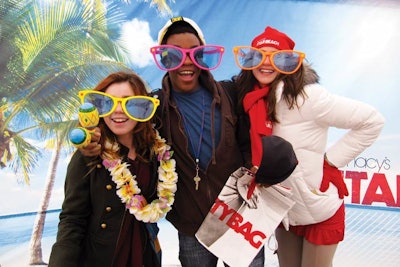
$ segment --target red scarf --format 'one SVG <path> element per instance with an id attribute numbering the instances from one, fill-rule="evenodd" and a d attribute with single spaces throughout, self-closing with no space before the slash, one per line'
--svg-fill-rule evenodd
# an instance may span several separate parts
<path id="1" fill-rule="evenodd" d="M 260 166 L 261 161 L 262 157 L 262 147 L 261 136 L 267 136 L 272 134 L 272 123 L 268 117 L 268 108 L 267 104 L 263 98 L 268 95 L 269 90 L 269 86 L 261 88 L 255 84 L 253 91 L 246 94 L 243 100 L 243 104 L 245 112 L 248 113 L 250 120 L 250 135 L 252 155 L 252 164 L 255 166 Z"/>

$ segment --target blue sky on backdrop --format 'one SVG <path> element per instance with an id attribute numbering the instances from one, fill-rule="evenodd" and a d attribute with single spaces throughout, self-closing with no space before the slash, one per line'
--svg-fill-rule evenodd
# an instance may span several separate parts
<path id="1" fill-rule="evenodd" d="M 192 0 L 176 0 L 173 2 L 167 1 L 173 11 L 174 16 L 181 15 L 195 20 L 203 31 L 207 43 L 223 45 L 226 49 L 221 65 L 217 70 L 212 71 L 217 80 L 227 79 L 240 72 L 233 59 L 232 47 L 236 45 L 249 45 L 254 37 L 263 31 L 267 25 L 274 27 L 288 34 L 296 43 L 295 49 L 305 52 L 307 60 L 317 71 L 321 78 L 321 83 L 332 92 L 366 102 L 378 108 L 386 118 L 386 125 L 378 141 L 364 153 L 365 157 L 374 157 L 381 161 L 386 157 L 391 160 L 391 168 L 388 173 L 389 178 L 393 184 L 396 176 L 400 174 L 400 136 L 398 115 L 400 111 L 398 87 L 400 80 L 400 54 L 398 50 L 400 43 L 400 1 L 374 1 L 370 0 L 348 1 L 284 1 L 262 0 L 222 0 L 214 1 Z M 149 50 L 156 42 L 158 32 L 169 17 L 161 15 L 154 7 L 150 7 L 148 2 L 132 0 L 130 4 L 120 3 L 127 16 L 127 21 L 122 26 L 122 39 L 130 50 L 131 58 L 130 66 L 146 80 L 152 88 L 158 88 L 164 72 L 158 69 L 154 64 Z M 42 195 L 50 155 L 46 155 L 38 169 L 32 174 L 30 187 L 17 182 L 14 174 L 6 169 L 0 170 L 2 185 L 0 189 L 0 215 L 32 211 L 36 210 Z M 49 209 L 59 208 L 63 197 L 63 184 L 68 157 L 63 157 L 57 171 L 57 177 Z M 332 132 L 332 141 L 342 132 Z"/>

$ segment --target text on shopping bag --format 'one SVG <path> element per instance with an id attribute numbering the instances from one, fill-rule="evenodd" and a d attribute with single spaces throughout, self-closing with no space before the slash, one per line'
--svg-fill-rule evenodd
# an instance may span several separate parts
<path id="1" fill-rule="evenodd" d="M 249 221 L 244 221 L 243 216 L 234 209 L 229 207 L 226 203 L 219 199 L 217 199 L 213 205 L 210 211 L 214 215 L 217 211 L 222 212 L 218 219 L 224 222 L 232 229 L 238 234 L 242 234 L 245 239 L 255 248 L 259 248 L 263 243 L 262 241 L 268 237 L 261 231 L 253 230 L 253 224 Z"/>

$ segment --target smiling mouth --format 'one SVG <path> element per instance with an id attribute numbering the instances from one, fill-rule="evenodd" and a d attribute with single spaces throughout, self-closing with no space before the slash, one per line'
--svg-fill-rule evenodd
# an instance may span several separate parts
<path id="1" fill-rule="evenodd" d="M 260 69 L 259 71 L 262 73 L 274 73 L 274 70 L 270 69 Z"/>
<path id="2" fill-rule="evenodd" d="M 111 119 L 113 122 L 118 123 L 122 123 L 128 121 L 128 119 L 121 119 L 117 118 L 115 119 Z"/>
<path id="3" fill-rule="evenodd" d="M 181 71 L 180 70 L 179 75 L 184 76 L 193 76 L 194 75 L 194 71 Z"/>

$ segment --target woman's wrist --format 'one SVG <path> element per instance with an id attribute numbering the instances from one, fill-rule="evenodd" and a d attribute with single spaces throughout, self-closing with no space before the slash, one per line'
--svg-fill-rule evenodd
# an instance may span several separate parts
<path id="1" fill-rule="evenodd" d="M 336 168 L 336 167 L 333 163 L 328 160 L 326 153 L 324 153 L 324 160 L 331 166 Z"/>

